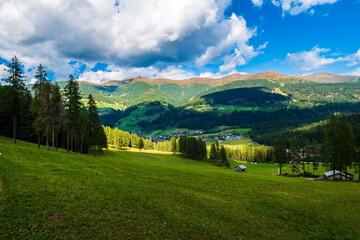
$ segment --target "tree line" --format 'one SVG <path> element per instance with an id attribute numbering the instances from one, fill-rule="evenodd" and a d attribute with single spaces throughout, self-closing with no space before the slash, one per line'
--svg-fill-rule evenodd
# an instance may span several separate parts
<path id="1" fill-rule="evenodd" d="M 36 81 L 32 86 L 31 90 L 26 87 L 23 66 L 15 55 L 5 69 L 9 76 L 1 80 L 7 84 L 0 86 L 0 105 L 1 125 L 0 134 L 6 136 L 12 136 L 14 144 L 19 139 L 36 143 L 38 148 L 45 142 L 47 150 L 52 146 L 52 150 L 56 151 L 58 147 L 66 147 L 67 151 L 90 154 L 92 150 L 96 156 L 100 153 L 102 148 L 107 148 L 107 143 L 106 136 L 100 122 L 95 100 L 90 93 L 86 105 L 82 104 L 79 88 L 79 84 L 71 74 L 62 93 L 57 83 L 53 83 L 49 80 L 46 68 L 41 63 L 37 68 L 34 77 Z"/>
<path id="2" fill-rule="evenodd" d="M 331 169 L 335 177 L 335 170 L 345 173 L 345 178 L 348 178 L 348 168 L 355 168 L 355 172 L 359 172 L 359 181 L 360 179 L 360 124 L 356 129 L 355 134 L 349 120 L 344 113 L 332 114 L 325 127 L 325 134 L 322 141 L 319 143 L 312 143 L 311 145 L 307 139 L 306 146 L 301 149 L 296 134 L 292 137 L 289 150 L 287 150 L 283 136 L 280 134 L 277 138 L 273 153 L 274 159 L 279 165 L 279 173 L 282 174 L 282 166 L 290 161 L 292 174 L 299 173 L 302 169 L 304 176 L 306 173 L 310 175 L 310 163 L 313 167 L 313 171 L 317 169 L 320 163 L 324 166 L 326 170 Z M 308 167 L 308 171 L 306 172 L 306 163 Z M 314 154 L 317 150 L 319 154 Z"/>
<path id="3" fill-rule="evenodd" d="M 154 142 L 148 139 L 144 139 L 144 138 L 139 136 L 135 133 L 130 133 L 127 131 L 123 131 L 117 128 L 111 128 L 107 126 L 108 127 L 104 127 L 104 131 L 106 135 L 107 139 L 108 146 L 118 149 L 131 147 L 132 148 L 136 148 L 140 150 L 141 151 L 142 149 L 149 150 L 156 150 L 166 152 L 171 152 L 171 146 L 170 141 L 158 142 Z"/>

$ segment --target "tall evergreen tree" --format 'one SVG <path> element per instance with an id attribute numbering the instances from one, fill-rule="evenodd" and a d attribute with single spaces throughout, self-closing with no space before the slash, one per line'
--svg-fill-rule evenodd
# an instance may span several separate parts
<path id="1" fill-rule="evenodd" d="M 97 150 L 101 151 L 101 148 L 106 147 L 107 147 L 107 141 L 105 133 L 103 127 L 102 127 L 100 122 L 98 113 L 96 103 L 94 99 L 91 94 L 88 97 L 88 107 L 89 135 L 88 133 L 89 139 L 88 138 L 89 144 L 88 153 L 89 155 L 90 148 L 93 144 L 95 147 L 95 156 L 97 156 Z M 99 147 L 99 149 L 96 148 Z"/>
<path id="2" fill-rule="evenodd" d="M 176 151 L 177 147 L 176 142 L 177 142 L 175 137 L 172 137 L 170 141 L 171 143 L 171 150 L 174 154 Z"/>
<path id="3" fill-rule="evenodd" d="M 358 172 L 359 176 L 358 182 L 359 180 L 360 182 L 360 126 L 359 124 L 355 133 L 355 139 L 354 143 L 355 147 L 355 160 L 354 158 L 355 171 Z"/>
<path id="4" fill-rule="evenodd" d="M 50 123 L 51 128 L 52 144 L 52 149 L 54 152 L 55 148 L 55 136 L 62 123 L 63 114 L 62 97 L 60 92 L 60 88 L 56 82 L 51 88 L 50 105 L 48 118 Z"/>
<path id="5" fill-rule="evenodd" d="M 37 79 L 36 83 L 34 84 L 32 88 L 34 92 L 34 97 L 31 106 L 31 110 L 35 116 L 34 127 L 37 133 L 38 137 L 38 146 L 36 147 L 40 148 L 41 138 L 41 132 L 45 130 L 45 104 L 47 97 L 48 92 L 44 91 L 47 89 L 50 82 L 47 78 L 47 72 L 45 68 L 42 64 L 40 64 L 37 69 L 34 77 Z"/>
<path id="6" fill-rule="evenodd" d="M 338 169 L 340 171 L 345 171 L 345 178 L 347 178 L 347 168 L 351 166 L 355 152 L 354 151 L 354 138 L 351 126 L 347 121 L 347 119 L 344 113 L 340 113 L 340 116 L 332 115 L 330 118 L 326 127 L 325 136 L 323 146 L 323 153 L 324 157 L 328 159 L 332 166 L 333 172 L 334 177 L 335 175 L 335 169 Z"/>
<path id="7" fill-rule="evenodd" d="M 340 169 L 345 171 L 345 178 L 347 181 L 348 175 L 348 167 L 351 167 L 352 165 L 355 153 L 354 144 L 354 136 L 351 125 L 350 124 L 347 120 L 347 119 L 344 113 L 340 113 L 339 118 L 339 136 L 341 144 L 340 161 Z"/>
<path id="8" fill-rule="evenodd" d="M 283 137 L 281 135 L 276 139 L 276 143 L 274 147 L 274 153 L 275 163 L 276 161 L 279 165 L 279 173 L 281 176 L 282 172 L 282 168 L 285 163 L 286 163 L 287 159 L 287 153 Z"/>
<path id="9" fill-rule="evenodd" d="M 16 145 L 17 135 L 17 125 L 18 117 L 21 105 L 21 99 L 24 95 L 25 87 L 24 78 L 24 72 L 23 67 L 18 58 L 15 55 L 11 60 L 11 62 L 7 65 L 8 69 L 6 70 L 9 74 L 8 78 L 5 78 L 4 81 L 9 84 L 10 87 L 8 93 L 7 97 L 8 101 L 7 108 L 12 115 L 13 131 L 13 141 Z"/>
<path id="10" fill-rule="evenodd" d="M 297 138 L 295 137 L 297 136 L 293 136 L 292 140 L 291 141 L 291 146 L 290 150 L 292 166 L 291 168 L 292 172 L 292 175 L 294 175 L 294 172 L 298 172 L 299 171 L 296 166 L 299 162 L 299 157 L 300 151 Z"/>
<path id="11" fill-rule="evenodd" d="M 76 142 L 76 138 L 80 135 L 79 129 L 81 129 L 80 124 L 81 126 L 81 108 L 82 104 L 80 103 L 81 98 L 79 90 L 79 84 L 71 74 L 64 89 L 64 94 L 66 99 L 66 103 L 65 105 L 66 109 L 67 125 L 67 151 L 73 151 L 73 142 Z"/>
<path id="12" fill-rule="evenodd" d="M 230 167 L 230 162 L 228 160 L 226 153 L 226 151 L 223 145 L 221 147 L 220 146 L 219 157 L 221 161 L 221 165 L 223 166 Z"/>
<path id="13" fill-rule="evenodd" d="M 214 163 L 214 161 L 219 157 L 217 157 L 218 155 L 216 149 L 215 144 L 212 144 L 210 148 L 210 157 L 209 155 L 210 160 Z"/>

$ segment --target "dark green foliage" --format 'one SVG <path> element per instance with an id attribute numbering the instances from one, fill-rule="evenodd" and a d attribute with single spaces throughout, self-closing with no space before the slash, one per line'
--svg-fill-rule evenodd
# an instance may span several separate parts
<path id="1" fill-rule="evenodd" d="M 171 152 L 175 153 L 177 149 L 177 145 L 176 142 L 177 142 L 175 137 L 172 137 L 170 142 L 171 146 Z"/>
<path id="2" fill-rule="evenodd" d="M 214 162 L 217 158 L 218 160 L 218 155 L 217 150 L 215 146 L 215 144 L 212 144 L 210 148 L 210 153 L 209 157 L 212 162 Z"/>
<path id="3" fill-rule="evenodd" d="M 105 148 L 107 147 L 107 141 L 106 136 L 104 132 L 104 130 L 100 122 L 98 113 L 95 101 L 91 94 L 88 97 L 88 101 L 87 105 L 88 109 L 88 138 L 89 152 L 92 145 L 93 146 L 95 147 L 95 156 L 97 155 L 98 149 Z"/>
<path id="4" fill-rule="evenodd" d="M 275 106 L 278 104 L 282 104 L 281 102 L 289 100 L 288 98 L 282 95 L 266 91 L 264 88 L 255 87 L 251 88 L 241 88 L 226 90 L 202 96 L 200 99 L 195 102 L 198 104 L 208 104 L 212 105 L 217 104 L 234 105 L 249 106 L 256 107 Z"/>
<path id="5" fill-rule="evenodd" d="M 34 77 L 37 79 L 36 83 L 31 87 L 34 93 L 34 97 L 31 106 L 31 110 L 35 117 L 34 126 L 36 132 L 38 136 L 38 148 L 40 148 L 41 136 L 41 132 L 45 132 L 45 135 L 48 136 L 47 127 L 49 127 L 49 119 L 47 119 L 49 112 L 50 97 L 51 91 L 51 86 L 50 82 L 47 78 L 47 72 L 44 66 L 40 64 L 37 69 Z"/>
<path id="6" fill-rule="evenodd" d="M 223 145 L 222 147 L 221 145 L 219 153 L 219 157 L 221 161 L 221 166 L 223 166 L 230 167 L 230 163 L 227 157 L 226 151 Z"/>
<path id="7" fill-rule="evenodd" d="M 7 64 L 8 69 L 6 70 L 9 74 L 7 78 L 3 79 L 9 85 L 4 92 L 7 100 L 3 108 L 7 110 L 12 116 L 13 143 L 16 143 L 18 131 L 17 126 L 18 128 L 18 118 L 20 113 L 21 105 L 21 99 L 24 97 L 25 93 L 24 72 L 23 67 L 18 58 L 14 56 L 9 64 Z"/>
<path id="8" fill-rule="evenodd" d="M 203 160 L 207 155 L 206 145 L 205 142 L 200 139 L 197 139 L 193 137 L 189 137 L 181 136 L 179 139 L 179 152 L 184 155 L 184 156 L 192 159 Z"/>
<path id="9" fill-rule="evenodd" d="M 354 138 L 351 126 L 347 121 L 346 117 L 344 113 L 340 113 L 340 116 L 332 115 L 330 118 L 327 125 L 326 130 L 323 146 L 323 159 L 324 159 L 331 164 L 333 171 L 338 170 L 347 172 L 347 170 L 352 164 L 355 153 L 354 142 Z"/>
<path id="10" fill-rule="evenodd" d="M 145 148 L 144 147 L 144 139 L 141 137 L 139 137 L 137 147 L 141 152 L 141 149 Z"/>
<path id="11" fill-rule="evenodd" d="M 278 163 L 279 167 L 279 173 L 281 176 L 282 172 L 282 168 L 283 166 L 287 161 L 287 153 L 283 137 L 280 134 L 277 139 L 274 148 L 274 152 L 273 156 L 276 163 Z"/>
<path id="12" fill-rule="evenodd" d="M 298 141 L 295 135 L 292 139 L 291 142 L 290 154 L 291 160 L 291 165 L 292 175 L 294 175 L 294 173 L 300 171 L 297 168 L 297 164 L 301 163 L 300 162 L 300 150 Z"/>

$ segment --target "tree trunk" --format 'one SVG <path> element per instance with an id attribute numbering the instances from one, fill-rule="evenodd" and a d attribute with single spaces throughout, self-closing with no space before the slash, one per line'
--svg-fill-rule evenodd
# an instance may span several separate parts
<path id="1" fill-rule="evenodd" d="M 88 146 L 88 151 L 87 155 L 89 156 L 90 152 L 90 143 Z"/>
<path id="2" fill-rule="evenodd" d="M 279 175 L 282 175 L 282 166 L 283 165 L 279 164 Z"/>
<path id="3" fill-rule="evenodd" d="M 333 166 L 333 181 L 335 178 L 335 166 Z"/>
<path id="4" fill-rule="evenodd" d="M 71 134 L 71 144 L 70 142 L 71 148 L 70 146 L 71 150 L 70 148 L 71 152 L 73 152 L 73 134 Z"/>
<path id="5" fill-rule="evenodd" d="M 49 137 L 47 133 L 46 135 L 46 142 L 47 150 L 49 150 Z"/>
<path id="6" fill-rule="evenodd" d="M 41 132 L 39 130 L 38 133 L 38 143 L 37 148 L 40 149 L 41 136 Z"/>
<path id="7" fill-rule="evenodd" d="M 348 179 L 347 166 L 345 164 L 345 181 L 349 180 Z"/>
<path id="8" fill-rule="evenodd" d="M 13 143 L 16 144 L 17 136 L 16 137 L 17 129 L 17 117 L 15 112 L 13 112 Z"/>
<path id="9" fill-rule="evenodd" d="M 67 152 L 69 152 L 69 146 L 70 138 L 69 140 L 70 136 L 69 131 L 67 127 Z"/>
<path id="10" fill-rule="evenodd" d="M 55 151 L 55 132 L 53 127 L 52 130 L 52 151 Z"/>
<path id="11" fill-rule="evenodd" d="M 83 153 L 83 137 L 82 135 L 81 142 L 81 147 L 80 152 Z"/>
<path id="12" fill-rule="evenodd" d="M 97 155 L 97 149 L 95 144 L 95 158 Z"/>
<path id="13" fill-rule="evenodd" d="M 58 149 L 58 134 L 56 134 L 56 152 Z"/>

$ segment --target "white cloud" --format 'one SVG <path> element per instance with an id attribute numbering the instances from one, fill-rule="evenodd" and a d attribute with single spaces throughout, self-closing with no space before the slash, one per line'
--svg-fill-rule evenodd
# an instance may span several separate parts
<path id="1" fill-rule="evenodd" d="M 343 75 L 347 75 L 360 76 L 360 67 L 357 68 L 350 72 Z"/>
<path id="2" fill-rule="evenodd" d="M 230 19 L 222 22 L 221 30 L 224 31 L 224 38 L 216 45 L 208 47 L 204 54 L 197 58 L 196 63 L 199 66 L 203 66 L 214 61 L 217 61 L 220 56 L 223 63 L 223 65 L 219 67 L 221 72 L 227 71 L 234 70 L 236 66 L 244 65 L 252 58 L 259 54 L 259 52 L 255 51 L 253 46 L 250 46 L 248 43 L 249 39 L 253 37 L 256 33 L 256 29 L 250 29 L 246 27 L 246 22 L 243 17 L 238 17 L 233 13 Z M 262 48 L 266 47 L 266 44 L 259 47 Z M 227 54 L 232 51 L 234 53 Z"/>
<path id="3" fill-rule="evenodd" d="M 211 61 L 223 54 L 233 51 L 232 46 L 236 45 L 237 53 L 232 57 L 241 64 L 241 55 L 246 61 L 255 55 L 247 43 L 248 39 L 254 36 L 255 30 L 247 29 L 245 19 L 234 15 L 229 19 L 224 19 L 224 11 L 231 4 L 231 0 L 124 0 L 118 1 L 84 0 L 80 1 L 76 0 L 1 0 L 0 5 L 0 57 L 9 60 L 15 53 L 25 64 L 26 70 L 35 68 L 40 62 L 56 73 L 57 79 L 65 78 L 74 71 L 74 66 L 68 64 L 71 59 L 85 63 L 89 69 L 97 62 L 104 62 L 118 66 L 133 68 L 138 68 L 151 66 L 158 62 L 181 64 L 193 61 L 205 52 L 205 56 L 201 62 L 205 64 L 207 60 Z"/>
<path id="4" fill-rule="evenodd" d="M 348 61 L 350 62 L 346 65 L 351 66 L 352 66 L 360 64 L 360 48 L 356 53 L 346 56 L 345 59 L 347 61 Z"/>
<path id="5" fill-rule="evenodd" d="M 262 6 L 263 2 L 263 0 L 251 0 L 255 6 L 260 7 Z"/>
<path id="6" fill-rule="evenodd" d="M 299 67 L 303 70 L 308 71 L 321 68 L 321 67 L 338 62 L 348 62 L 347 66 L 352 66 L 360 64 L 360 48 L 356 53 L 336 58 L 329 57 L 323 56 L 330 51 L 330 49 L 322 48 L 316 46 L 309 51 L 305 51 L 297 53 L 288 53 L 286 58 L 289 64 L 293 64 Z"/>
<path id="7" fill-rule="evenodd" d="M 148 78 L 168 78 L 178 80 L 186 79 L 190 78 L 195 77 L 194 73 L 184 70 L 180 64 L 179 66 L 170 66 L 164 69 L 160 70 L 157 68 L 152 66 L 148 67 L 135 67 L 125 68 L 113 66 L 110 66 L 106 69 L 111 71 L 85 72 L 79 76 L 79 81 L 85 81 L 89 82 L 98 83 L 106 82 L 112 80 L 121 80 L 127 78 L 138 76 L 142 76 Z"/>
<path id="8" fill-rule="evenodd" d="M 299 67 L 303 70 L 308 71 L 322 67 L 329 64 L 335 63 L 335 62 L 340 60 L 340 58 L 338 59 L 331 58 L 327 58 L 324 56 L 322 56 L 323 53 L 327 53 L 331 49 L 319 48 L 316 45 L 314 48 L 309 51 L 305 51 L 297 53 L 288 53 L 287 56 L 287 60 L 290 64 L 294 64 Z"/>
<path id="9" fill-rule="evenodd" d="M 278 7 L 282 6 L 281 7 L 283 12 L 284 17 L 285 13 L 289 13 L 291 15 L 296 15 L 300 13 L 305 12 L 310 9 L 310 13 L 312 16 L 314 13 L 314 9 L 311 9 L 313 7 L 319 5 L 328 4 L 332 4 L 338 1 L 339 0 L 271 0 L 272 4 Z M 252 0 L 253 4 L 258 7 L 263 5 L 263 0 Z"/>

